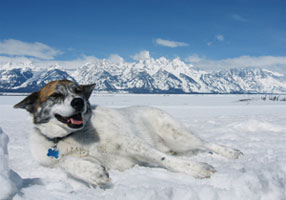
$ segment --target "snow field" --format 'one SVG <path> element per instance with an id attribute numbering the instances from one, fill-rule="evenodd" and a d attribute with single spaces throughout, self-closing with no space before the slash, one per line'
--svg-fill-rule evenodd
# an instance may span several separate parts
<path id="1" fill-rule="evenodd" d="M 245 199 L 280 200 L 286 199 L 285 189 L 286 179 L 286 112 L 286 102 L 259 101 L 259 96 L 231 95 L 93 95 L 90 103 L 113 107 L 121 107 L 133 105 L 148 105 L 158 107 L 165 110 L 184 123 L 194 132 L 205 140 L 236 148 L 245 154 L 237 160 L 229 160 L 215 154 L 201 153 L 188 159 L 209 163 L 216 168 L 217 173 L 209 179 L 194 179 L 193 177 L 178 173 L 173 173 L 161 168 L 152 168 L 137 166 L 123 172 L 112 170 L 110 174 L 112 181 L 112 186 L 106 189 L 96 188 L 91 188 L 70 178 L 59 169 L 51 169 L 40 166 L 31 156 L 29 151 L 28 136 L 32 128 L 31 120 L 25 111 L 12 109 L 12 105 L 24 98 L 19 96 L 0 96 L 0 125 L 4 133 L 0 132 L 0 199 L 8 198 L 15 193 L 14 199 L 123 199 L 131 200 L 138 199 L 198 199 L 210 200 L 220 199 L 224 200 L 235 199 Z M 8 175 L 11 168 L 23 178 L 12 179 Z M 5 150 L 5 146 L 8 142 L 4 132 L 11 138 L 8 147 L 9 157 Z M 239 99 L 252 99 L 254 100 L 240 103 Z M 15 182 L 24 184 L 16 186 Z"/>
<path id="2" fill-rule="evenodd" d="M 8 156 L 8 152 L 7 147 L 9 140 L 8 136 L 4 133 L 3 132 L 1 128 L 0 129 L 0 186 L 1 184 L 0 191 L 0 200 L 10 199 L 12 197 L 17 193 L 19 188 L 22 187 L 22 180 L 17 173 L 10 169 L 9 165 Z"/>

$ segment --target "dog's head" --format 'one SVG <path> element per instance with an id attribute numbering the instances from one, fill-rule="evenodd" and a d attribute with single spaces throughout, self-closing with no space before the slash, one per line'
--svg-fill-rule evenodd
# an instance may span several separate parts
<path id="1" fill-rule="evenodd" d="M 91 112 L 90 104 L 88 100 L 96 84 L 88 85 L 78 85 L 72 81 L 66 80 L 57 80 L 49 83 L 43 87 L 40 91 L 32 93 L 22 101 L 15 105 L 14 108 L 21 108 L 25 109 L 33 115 L 33 121 L 36 127 L 40 129 L 41 133 L 50 138 L 64 137 L 68 135 L 73 132 L 77 131 L 85 127 L 86 123 L 90 120 Z"/>

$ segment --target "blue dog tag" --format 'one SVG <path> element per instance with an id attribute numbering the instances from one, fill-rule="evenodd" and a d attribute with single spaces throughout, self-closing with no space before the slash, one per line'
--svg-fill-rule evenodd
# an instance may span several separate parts
<path id="1" fill-rule="evenodd" d="M 50 157 L 55 157 L 57 160 L 59 157 L 59 152 L 57 148 L 55 147 L 51 147 L 53 148 L 49 148 L 48 151 L 47 156 Z"/>

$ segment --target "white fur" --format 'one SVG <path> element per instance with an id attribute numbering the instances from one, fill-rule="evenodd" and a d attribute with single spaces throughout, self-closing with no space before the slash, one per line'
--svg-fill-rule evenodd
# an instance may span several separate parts
<path id="1" fill-rule="evenodd" d="M 46 124 L 44 129 L 37 127 L 31 137 L 31 147 L 33 155 L 44 165 L 50 167 L 59 166 L 73 176 L 90 184 L 104 185 L 110 181 L 106 169 L 126 170 L 136 164 L 142 163 L 146 163 L 150 165 L 163 167 L 171 171 L 184 173 L 195 177 L 202 178 L 210 177 L 215 171 L 213 167 L 207 164 L 184 160 L 172 155 L 173 152 L 182 153 L 200 148 L 204 148 L 222 155 L 226 157 L 234 159 L 241 155 L 240 151 L 209 143 L 204 141 L 193 134 L 183 125 L 172 118 L 165 112 L 156 108 L 144 107 L 132 107 L 120 109 L 111 109 L 98 106 L 94 109 L 89 123 L 87 122 L 85 128 L 70 135 L 59 123 L 53 120 Z M 58 142 L 57 147 L 60 152 L 60 159 L 47 156 L 47 150 L 55 144 L 52 141 L 47 139 L 43 134 L 47 135 L 49 131 L 50 135 L 67 135 L 68 136 Z M 64 132 L 61 134 L 57 132 Z"/>
<path id="2" fill-rule="evenodd" d="M 68 95 L 64 100 L 62 103 L 53 105 L 50 112 L 51 118 L 47 123 L 40 123 L 35 126 L 42 131 L 40 132 L 49 138 L 62 137 L 64 137 L 70 134 L 74 129 L 67 127 L 69 126 L 64 126 L 62 122 L 58 121 L 54 116 L 55 114 L 59 114 L 66 117 L 66 116 L 70 116 L 74 114 L 75 112 L 74 108 L 72 108 L 71 103 L 72 99 L 76 97 L 78 96 L 76 96 Z M 83 124 L 83 128 L 85 125 L 87 120 L 85 115 L 82 115 L 83 119 L 84 117 Z M 85 102 L 84 107 L 82 113 L 85 113 L 87 109 L 87 106 Z"/>
<path id="3" fill-rule="evenodd" d="M 67 95 L 67 96 L 61 104 L 56 104 L 52 106 L 51 112 L 54 113 L 61 114 L 59 115 L 66 116 L 72 116 L 70 115 L 74 114 L 74 110 L 71 106 L 71 101 L 75 98 L 79 98 L 78 96 L 72 95 L 69 93 L 69 95 Z M 85 112 L 87 108 L 86 109 L 86 104 L 84 104 L 83 113 Z"/>

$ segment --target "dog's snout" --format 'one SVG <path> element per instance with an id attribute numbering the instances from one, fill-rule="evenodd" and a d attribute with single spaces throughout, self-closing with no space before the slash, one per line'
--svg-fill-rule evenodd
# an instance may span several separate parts
<path id="1" fill-rule="evenodd" d="M 84 102 L 83 99 L 79 98 L 74 98 L 71 102 L 71 106 L 78 111 L 81 111 L 82 110 L 84 106 Z"/>

